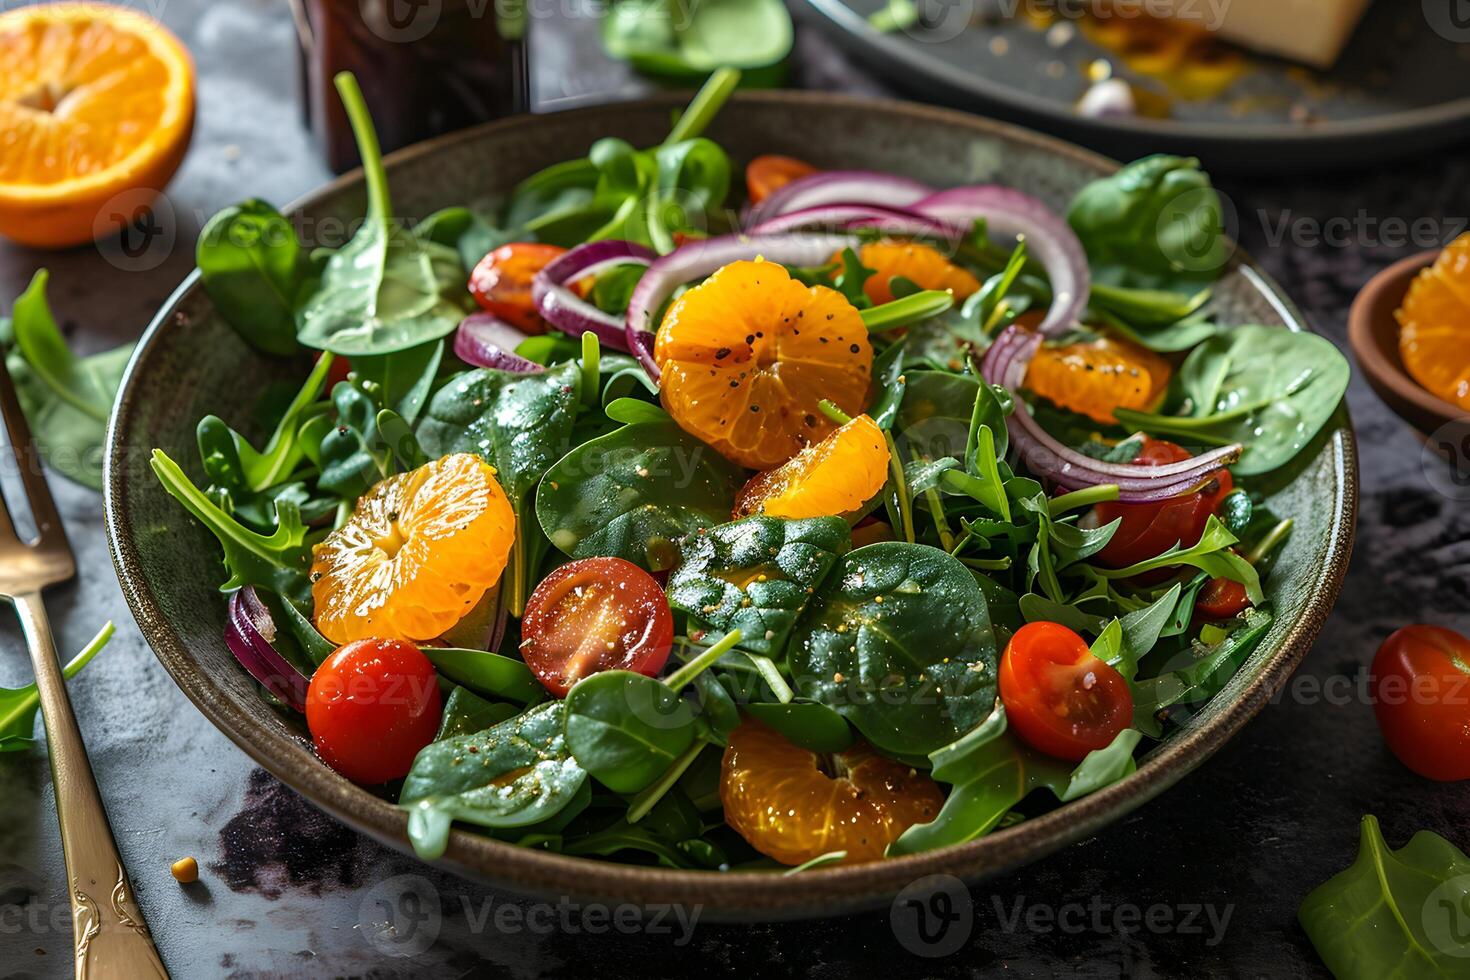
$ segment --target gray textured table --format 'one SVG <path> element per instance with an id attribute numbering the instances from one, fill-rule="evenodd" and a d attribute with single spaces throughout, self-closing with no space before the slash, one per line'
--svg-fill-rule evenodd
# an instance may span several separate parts
<path id="1" fill-rule="evenodd" d="M 1395 846 L 1423 827 L 1470 845 L 1470 785 L 1434 785 L 1411 776 L 1383 749 L 1358 680 L 1384 634 L 1407 621 L 1432 621 L 1470 629 L 1470 517 L 1463 506 L 1433 493 L 1407 431 L 1356 378 L 1349 396 L 1363 455 L 1363 495 L 1357 552 L 1338 608 L 1290 689 L 1200 772 L 1092 840 L 973 891 L 970 935 L 953 956 L 923 959 L 896 937 L 886 912 L 822 922 L 631 933 L 580 909 L 534 906 L 432 871 L 345 830 L 256 768 L 187 702 L 149 652 L 121 599 L 104 543 L 98 496 L 59 479 L 52 480 L 80 562 L 78 581 L 47 595 L 62 647 L 76 649 L 108 617 L 118 622 L 118 637 L 71 688 L 120 845 L 166 962 L 176 977 L 293 975 L 454 976 L 486 971 L 491 975 L 681 976 L 688 973 L 918 976 L 1313 975 L 1322 971 L 1294 916 L 1302 895 L 1353 859 L 1359 816 L 1374 811 Z M 0 245 L 0 306 L 19 292 L 39 265 L 53 269 L 52 301 L 77 348 L 95 350 L 135 337 L 192 264 L 192 240 L 207 214 L 249 192 L 282 203 L 325 180 L 293 108 L 293 33 L 283 0 L 171 0 L 162 14 L 192 49 L 199 66 L 199 120 L 192 150 L 169 194 L 176 247 L 151 249 L 138 261 L 88 248 L 54 256 Z M 1470 162 L 1448 157 L 1379 174 L 1222 184 L 1241 217 L 1241 239 L 1306 310 L 1315 327 L 1341 345 L 1347 303 L 1370 274 L 1416 245 L 1395 239 L 1388 219 L 1459 218 L 1436 227 L 1452 234 L 1470 211 Z M 70 928 L 46 759 L 41 748 L 0 758 L 0 975 L 62 976 L 69 970 Z M 538 99 L 543 106 L 633 94 L 638 84 L 601 63 L 594 46 L 543 23 L 536 44 Z M 802 37 L 800 83 L 881 92 L 815 36 Z M 29 680 L 17 634 L 6 617 L 0 685 Z M 199 857 L 203 880 L 184 890 L 169 877 L 168 863 L 185 854 Z M 1341 233 L 1309 245 L 1330 218 Z"/>

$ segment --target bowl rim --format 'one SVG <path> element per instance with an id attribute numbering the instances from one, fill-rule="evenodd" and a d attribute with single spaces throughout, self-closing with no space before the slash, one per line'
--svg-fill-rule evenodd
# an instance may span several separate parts
<path id="1" fill-rule="evenodd" d="M 522 893 L 555 896 L 573 895 L 647 906 L 674 903 L 699 908 L 708 920 L 780 919 L 831 915 L 879 905 L 910 884 L 929 875 L 953 875 L 972 881 L 1018 867 L 1092 834 L 1163 792 L 1226 743 L 1283 685 L 1310 648 L 1332 608 L 1345 575 L 1355 533 L 1359 481 L 1356 446 L 1344 408 L 1327 439 L 1339 492 L 1332 501 L 1331 536 L 1305 604 L 1273 655 L 1225 708 L 1195 729 L 1179 733 L 1155 749 L 1133 774 L 1110 786 L 1041 815 L 965 843 L 915 855 L 852 866 L 837 865 L 783 878 L 766 871 L 685 871 L 601 861 L 524 848 L 455 827 L 445 856 L 430 864 Z M 196 268 L 167 299 L 139 341 L 127 367 L 109 423 L 104 471 L 104 523 L 121 588 L 145 638 L 169 674 L 200 711 L 257 763 L 333 817 L 391 847 L 412 855 L 406 836 L 407 813 L 319 764 L 293 765 L 292 752 L 300 751 L 300 738 L 261 729 L 212 676 L 196 666 L 186 644 L 163 615 L 142 568 L 137 544 L 123 518 L 130 489 L 120 435 L 130 430 L 149 356 L 182 300 L 199 285 Z M 889 99 L 871 99 L 832 92 L 737 92 L 736 102 L 811 108 L 836 107 L 916 117 L 990 137 L 998 137 L 1112 171 L 1118 162 L 1074 145 L 1015 126 L 960 111 Z M 535 117 L 518 116 L 463 130 L 397 151 L 385 159 L 389 168 L 459 142 L 536 123 Z M 1232 261 L 1289 324 L 1307 323 L 1281 289 L 1238 248 Z M 687 94 L 671 92 L 618 105 L 573 109 L 556 116 L 605 116 L 611 112 L 678 108 Z M 284 210 L 291 213 L 360 182 L 357 169 L 292 202 Z"/>

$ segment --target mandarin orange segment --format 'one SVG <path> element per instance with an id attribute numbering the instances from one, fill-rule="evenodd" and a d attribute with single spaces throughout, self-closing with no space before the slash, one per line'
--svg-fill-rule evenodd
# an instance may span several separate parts
<path id="1" fill-rule="evenodd" d="M 1169 362 L 1159 355 L 1129 341 L 1104 336 L 1094 340 L 1060 345 L 1042 345 L 1027 369 L 1024 387 L 1060 406 L 1104 424 L 1115 424 L 1114 412 L 1118 407 L 1146 411 L 1155 407 L 1164 395 L 1172 372 Z"/>
<path id="2" fill-rule="evenodd" d="M 1470 410 L 1470 233 L 1461 236 L 1443 250 L 1432 266 L 1424 270 L 1414 279 L 1396 316 L 1400 325 L 1399 348 L 1404 366 L 1414 380 L 1432 394 L 1463 409 Z"/>
<path id="3" fill-rule="evenodd" d="M 883 487 L 887 478 L 890 457 L 884 434 L 868 415 L 860 415 L 843 424 L 820 441 L 807 447 L 779 467 L 758 474 L 746 483 L 736 498 L 733 516 L 737 518 L 758 514 L 792 519 L 842 515 L 856 510 Z"/>
<path id="4" fill-rule="evenodd" d="M 420 641 L 438 637 L 461 620 L 502 576 L 515 534 L 515 517 L 492 467 L 471 454 L 454 454 L 378 483 L 358 501 L 351 519 L 313 549 L 312 586 L 317 629 L 337 645 L 367 637 Z"/>
<path id="5" fill-rule="evenodd" d="M 864 284 L 864 292 L 876 306 L 895 300 L 890 284 L 891 277 L 902 276 L 924 289 L 952 290 L 958 303 L 982 288 L 980 281 L 965 269 L 951 262 L 931 246 L 913 242 L 875 242 L 863 246 L 859 254 L 862 264 L 875 272 Z"/>
<path id="6" fill-rule="evenodd" d="M 723 759 L 720 792 L 726 822 L 757 850 L 783 864 L 796 865 L 834 851 L 846 851 L 845 863 L 854 864 L 881 860 L 887 847 L 910 826 L 934 820 L 944 801 L 938 785 L 926 774 L 877 753 L 872 747 L 860 742 L 841 753 L 825 757 L 796 745 L 768 726 L 747 718 L 731 732 Z"/>
<path id="7" fill-rule="evenodd" d="M 680 426 L 737 464 L 757 469 L 776 468 L 834 428 L 817 405 L 828 398 L 850 416 L 862 411 L 867 401 L 873 354 L 860 314 L 839 292 L 824 286 L 804 286 L 777 264 L 755 260 L 730 263 L 673 302 L 658 329 L 653 355 L 661 369 L 661 403 Z"/>
<path id="8" fill-rule="evenodd" d="M 0 233 L 32 245 L 59 246 L 91 241 L 95 232 L 117 232 L 119 225 L 103 212 L 108 204 L 120 209 L 119 220 L 129 220 L 171 178 L 187 146 L 195 111 L 192 62 L 180 42 L 154 19 L 120 7 L 86 3 L 59 3 L 26 7 L 0 15 Z"/>

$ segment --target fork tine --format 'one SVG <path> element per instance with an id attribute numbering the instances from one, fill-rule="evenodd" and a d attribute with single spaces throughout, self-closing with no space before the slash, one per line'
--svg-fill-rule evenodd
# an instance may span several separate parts
<path id="1" fill-rule="evenodd" d="M 28 500 L 40 543 L 68 547 L 63 526 L 44 475 L 41 461 L 24 414 L 21 408 L 13 381 L 4 358 L 0 358 L 0 413 L 3 417 L 8 437 Z M 0 510 L 5 510 L 3 530 L 13 539 L 15 534 L 8 511 L 0 500 Z"/>

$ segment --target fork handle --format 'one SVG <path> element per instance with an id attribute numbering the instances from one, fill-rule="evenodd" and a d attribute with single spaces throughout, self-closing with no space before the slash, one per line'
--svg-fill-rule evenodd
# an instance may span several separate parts
<path id="1" fill-rule="evenodd" d="M 15 596 L 13 600 L 33 663 L 46 732 L 73 917 L 75 974 L 79 978 L 131 978 L 168 977 L 135 899 L 115 843 L 68 695 L 55 645 L 39 591 Z"/>

